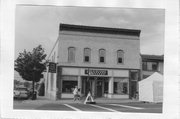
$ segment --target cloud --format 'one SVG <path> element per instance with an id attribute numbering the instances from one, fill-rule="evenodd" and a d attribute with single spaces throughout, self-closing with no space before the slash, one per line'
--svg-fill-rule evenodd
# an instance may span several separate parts
<path id="1" fill-rule="evenodd" d="M 49 53 L 55 42 L 57 38 L 58 34 L 59 23 L 64 23 L 94 26 L 111 27 L 120 28 L 133 29 L 137 29 L 141 30 L 141 51 L 149 53 L 150 52 L 155 54 L 157 50 L 163 53 L 163 50 L 158 50 L 163 48 L 162 45 L 164 41 L 164 10 L 158 9 L 139 9 L 117 8 L 102 8 L 80 7 L 68 7 L 46 6 L 17 6 L 16 11 L 16 55 L 23 49 L 31 49 L 39 44 L 43 44 L 48 54 Z M 151 46 L 157 46 L 156 50 L 152 50 Z"/>

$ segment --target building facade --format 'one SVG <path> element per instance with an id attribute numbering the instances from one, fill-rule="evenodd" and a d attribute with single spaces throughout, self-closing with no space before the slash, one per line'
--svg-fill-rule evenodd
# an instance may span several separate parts
<path id="1" fill-rule="evenodd" d="M 164 69 L 164 55 L 141 55 L 142 62 L 141 65 L 142 65 L 141 70 L 142 68 L 141 75 L 141 79 L 144 79 L 148 77 L 154 73 L 155 72 L 157 72 L 163 75 Z"/>
<path id="2" fill-rule="evenodd" d="M 87 26 L 64 24 L 60 24 L 59 31 L 59 35 L 57 40 L 48 58 L 49 61 L 56 63 L 56 72 L 52 73 L 48 72 L 49 70 L 45 74 L 45 92 L 46 96 L 50 98 L 55 100 L 63 98 L 72 98 L 73 96 L 72 92 L 75 86 L 79 87 L 81 96 L 86 96 L 89 90 L 94 97 L 120 98 L 133 98 L 137 90 L 137 83 L 140 79 L 141 64 L 140 47 L 140 30 L 124 29 L 111 28 L 99 27 Z M 47 70 L 49 67 L 47 65 Z"/>

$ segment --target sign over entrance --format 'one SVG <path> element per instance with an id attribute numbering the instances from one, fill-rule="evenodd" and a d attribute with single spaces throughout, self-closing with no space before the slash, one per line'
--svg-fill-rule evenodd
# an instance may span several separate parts
<path id="1" fill-rule="evenodd" d="M 106 70 L 96 70 L 88 69 L 90 70 L 86 69 L 85 72 L 85 74 L 94 75 L 108 75 L 108 71 Z"/>
<path id="2" fill-rule="evenodd" d="M 52 62 L 49 62 L 49 72 L 52 73 L 56 73 L 56 63 Z"/>

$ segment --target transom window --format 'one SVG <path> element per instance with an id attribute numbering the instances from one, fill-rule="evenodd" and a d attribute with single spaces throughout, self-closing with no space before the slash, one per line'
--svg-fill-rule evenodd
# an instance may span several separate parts
<path id="1" fill-rule="evenodd" d="M 69 47 L 68 50 L 68 62 L 71 62 L 69 63 L 74 62 L 75 62 L 75 48 L 73 47 Z"/>
<path id="2" fill-rule="evenodd" d="M 90 62 L 91 50 L 90 48 L 85 48 L 84 51 L 84 62 Z"/>
<path id="3" fill-rule="evenodd" d="M 100 49 L 99 52 L 99 62 L 101 63 L 105 63 L 105 57 L 106 53 L 105 49 Z"/>
<path id="4" fill-rule="evenodd" d="M 118 50 L 117 53 L 117 63 L 123 63 L 124 61 L 124 54 L 123 50 Z"/>

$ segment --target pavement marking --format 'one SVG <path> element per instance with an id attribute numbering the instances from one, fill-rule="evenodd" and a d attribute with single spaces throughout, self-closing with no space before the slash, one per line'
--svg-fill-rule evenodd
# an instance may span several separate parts
<path id="1" fill-rule="evenodd" d="M 88 104 L 94 107 L 96 107 L 110 111 L 115 112 L 119 112 L 119 111 L 108 108 L 96 105 L 90 104 Z"/>
<path id="2" fill-rule="evenodd" d="M 124 105 L 116 104 L 107 104 L 110 105 L 117 106 L 129 108 L 136 109 L 143 109 L 145 108 L 136 107 Z"/>
<path id="3" fill-rule="evenodd" d="M 79 109 L 67 104 L 63 104 L 66 106 L 76 111 L 83 111 Z"/>

